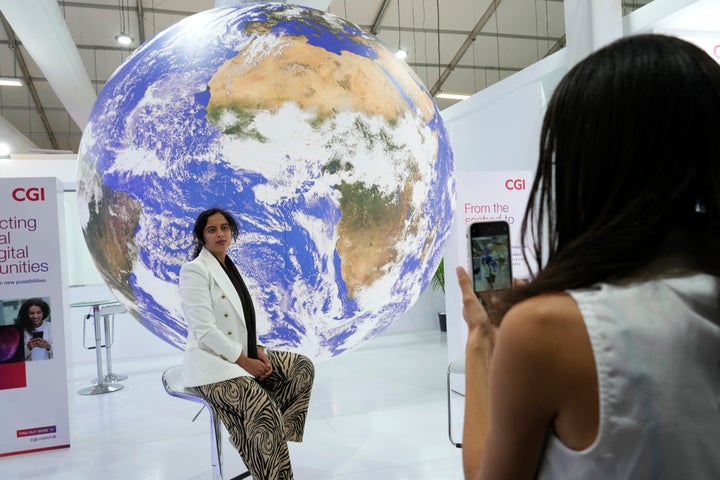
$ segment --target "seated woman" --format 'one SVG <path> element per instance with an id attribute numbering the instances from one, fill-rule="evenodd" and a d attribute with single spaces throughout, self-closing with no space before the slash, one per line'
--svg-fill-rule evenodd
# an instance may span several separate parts
<path id="1" fill-rule="evenodd" d="M 52 330 L 49 318 L 51 312 L 48 304 L 40 298 L 30 298 L 21 304 L 16 322 L 23 332 L 25 349 L 25 357 L 26 361 L 45 360 L 53 358 L 52 343 Z"/>
<path id="2" fill-rule="evenodd" d="M 257 344 L 254 305 L 242 277 L 227 253 L 227 249 L 238 234 L 238 225 L 230 213 L 214 207 L 197 216 L 193 231 L 196 243 L 194 259 L 182 267 L 179 280 L 182 309 L 188 325 L 188 338 L 183 364 L 183 378 L 186 387 L 195 387 L 216 410 L 253 477 L 258 480 L 293 479 L 287 441 L 301 442 L 314 378 L 314 367 L 309 359 L 299 354 L 267 349 Z"/>

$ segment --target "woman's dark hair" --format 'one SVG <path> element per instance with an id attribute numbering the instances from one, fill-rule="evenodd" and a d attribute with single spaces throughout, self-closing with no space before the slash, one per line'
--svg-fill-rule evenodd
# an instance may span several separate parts
<path id="1" fill-rule="evenodd" d="M 40 298 L 29 298 L 20 307 L 16 321 L 16 323 L 21 329 L 31 333 L 34 329 L 29 317 L 29 310 L 33 305 L 41 308 L 43 315 L 43 322 L 47 319 L 51 313 L 50 308 L 47 302 Z"/>
<path id="2" fill-rule="evenodd" d="M 594 53 L 571 69 L 555 90 L 544 118 L 541 134 L 539 163 L 522 226 L 522 239 L 532 238 L 532 254 L 538 267 L 545 265 L 528 285 L 511 293 L 511 303 L 545 292 L 560 291 L 628 277 L 649 266 L 653 259 L 670 252 L 665 241 L 670 233 L 679 233 L 683 241 L 672 244 L 672 251 L 696 262 L 691 268 L 718 275 L 720 268 L 720 66 L 698 47 L 676 38 L 658 35 L 643 35 L 621 39 Z"/>
<path id="3" fill-rule="evenodd" d="M 191 258 L 195 258 L 198 256 L 204 245 L 204 230 L 207 224 L 209 217 L 218 213 L 222 214 L 229 224 L 233 240 L 237 238 L 239 231 L 238 225 L 234 218 L 228 211 L 218 208 L 211 208 L 200 213 L 196 219 L 194 224 L 193 231 L 195 247 Z"/>

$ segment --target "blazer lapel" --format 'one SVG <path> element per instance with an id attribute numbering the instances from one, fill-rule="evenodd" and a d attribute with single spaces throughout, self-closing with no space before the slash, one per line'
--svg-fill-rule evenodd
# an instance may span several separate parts
<path id="1" fill-rule="evenodd" d="M 201 251 L 199 256 L 210 272 L 213 279 L 228 298 L 239 317 L 244 320 L 244 316 L 242 304 L 236 290 L 230 279 L 218 261 L 210 252 L 203 248 Z"/>

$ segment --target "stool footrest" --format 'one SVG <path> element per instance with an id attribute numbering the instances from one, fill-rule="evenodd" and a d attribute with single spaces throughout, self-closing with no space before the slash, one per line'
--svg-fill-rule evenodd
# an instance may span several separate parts
<path id="1" fill-rule="evenodd" d="M 249 471 L 246 472 L 241 474 L 237 476 L 232 478 L 231 480 L 241 480 L 250 477 L 250 475 L 251 475 Z"/>

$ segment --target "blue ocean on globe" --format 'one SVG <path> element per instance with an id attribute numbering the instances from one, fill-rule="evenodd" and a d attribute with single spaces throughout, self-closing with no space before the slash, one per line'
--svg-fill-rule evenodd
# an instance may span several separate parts
<path id="1" fill-rule="evenodd" d="M 110 78 L 98 96 L 80 145 L 78 172 L 79 209 L 84 236 L 97 267 L 118 300 L 152 333 L 181 349 L 188 330 L 181 311 L 177 285 L 180 267 L 191 259 L 193 219 L 206 208 L 221 207 L 233 212 L 241 233 L 229 252 L 246 280 L 256 306 L 260 344 L 304 353 L 316 359 L 328 358 L 364 344 L 404 314 L 427 286 L 441 258 L 451 225 L 455 194 L 452 151 L 439 111 L 419 78 L 380 41 L 342 18 L 298 5 L 270 3 L 219 8 L 193 15 L 163 31 L 137 49 Z"/>

